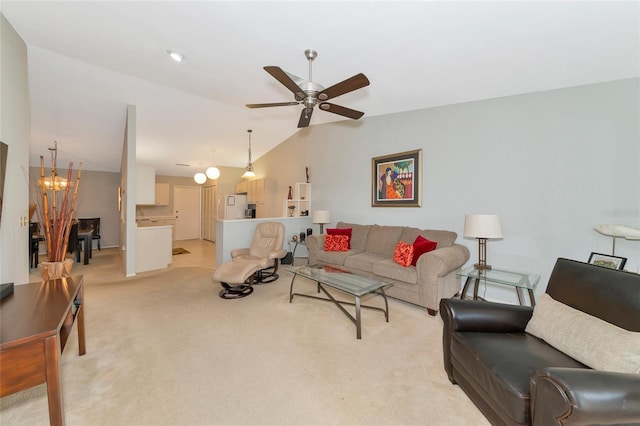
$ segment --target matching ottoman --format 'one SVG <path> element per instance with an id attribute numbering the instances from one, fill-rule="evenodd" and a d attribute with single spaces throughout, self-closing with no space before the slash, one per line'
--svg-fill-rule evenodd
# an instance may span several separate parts
<path id="1" fill-rule="evenodd" d="M 260 269 L 261 264 L 257 262 L 227 262 L 220 265 L 214 272 L 212 279 L 214 281 L 220 282 L 223 288 L 218 295 L 225 299 L 235 299 L 247 296 L 253 292 L 253 286 L 254 274 Z"/>

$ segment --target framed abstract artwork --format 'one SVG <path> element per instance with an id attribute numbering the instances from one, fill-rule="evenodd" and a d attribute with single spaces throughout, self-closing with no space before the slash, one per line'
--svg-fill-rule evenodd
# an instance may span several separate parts
<path id="1" fill-rule="evenodd" d="M 398 153 L 372 158 L 372 207 L 421 207 L 421 175 L 422 149 Z"/>

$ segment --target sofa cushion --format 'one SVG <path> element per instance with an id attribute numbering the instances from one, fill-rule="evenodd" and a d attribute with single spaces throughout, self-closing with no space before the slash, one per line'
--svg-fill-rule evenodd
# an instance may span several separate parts
<path id="1" fill-rule="evenodd" d="M 455 232 L 443 230 L 423 230 L 412 227 L 406 227 L 403 232 L 400 238 L 401 241 L 409 243 L 413 243 L 419 235 L 429 240 L 436 242 L 439 248 L 444 247 L 448 247 L 454 244 L 457 236 Z"/>
<path id="2" fill-rule="evenodd" d="M 394 262 L 401 266 L 406 267 L 411 266 L 414 255 L 414 247 L 412 244 L 408 244 L 401 241 L 399 241 L 396 246 L 393 258 Z"/>
<path id="3" fill-rule="evenodd" d="M 551 366 L 573 368 L 586 368 L 586 366 L 550 346 L 542 340 L 525 333 L 453 332 L 451 344 L 452 361 L 455 373 L 463 376 L 464 381 L 469 383 L 495 411 L 507 413 L 514 420 L 514 424 L 530 424 L 530 377 L 533 371 Z"/>
<path id="4" fill-rule="evenodd" d="M 366 246 L 368 236 L 371 226 L 367 225 L 352 224 L 343 222 L 338 222 L 336 228 L 352 228 L 352 233 L 350 241 L 350 245 L 351 249 L 359 251 L 364 251 Z"/>
<path id="5" fill-rule="evenodd" d="M 344 266 L 345 266 L 363 271 L 372 272 L 373 270 L 373 265 L 377 262 L 388 257 L 384 255 L 368 252 L 363 252 L 358 254 L 347 257 L 344 262 Z M 388 256 L 389 261 L 398 267 L 402 268 L 393 262 L 390 256 Z"/>
<path id="6" fill-rule="evenodd" d="M 388 226 L 372 225 L 369 234 L 365 248 L 366 253 L 367 252 L 387 255 L 388 257 L 392 257 L 397 243 L 400 239 L 404 227 L 400 226 Z"/>
<path id="7" fill-rule="evenodd" d="M 629 331 L 614 325 L 557 301 L 545 292 L 540 298 L 534 309 L 532 317 L 527 326 L 525 331 L 544 340 L 550 345 L 594 369 L 624 373 L 640 374 L 640 332 Z"/>
<path id="8" fill-rule="evenodd" d="M 350 242 L 352 234 L 352 228 L 327 228 L 327 235 L 346 235 L 348 238 L 348 246 L 349 250 L 351 248 L 351 244 Z"/>
<path id="9" fill-rule="evenodd" d="M 412 266 L 404 267 L 397 264 L 392 259 L 386 258 L 373 264 L 372 273 L 381 277 L 398 281 L 403 281 L 412 284 L 417 284 L 417 269 Z"/>
<path id="10" fill-rule="evenodd" d="M 317 252 L 316 259 L 318 263 L 336 265 L 340 266 L 344 265 L 345 259 L 354 254 L 360 253 L 360 251 L 349 250 L 345 252 L 327 251 L 322 250 Z"/>
<path id="11" fill-rule="evenodd" d="M 436 242 L 429 240 L 425 238 L 420 235 L 419 234 L 413 244 L 414 251 L 413 252 L 413 258 L 410 265 L 417 266 L 417 262 L 420 256 L 428 252 L 435 250 L 437 246 Z"/>
<path id="12" fill-rule="evenodd" d="M 348 241 L 349 237 L 346 235 L 326 235 L 324 243 L 324 251 L 332 251 L 345 252 L 349 249 L 348 245 Z"/>

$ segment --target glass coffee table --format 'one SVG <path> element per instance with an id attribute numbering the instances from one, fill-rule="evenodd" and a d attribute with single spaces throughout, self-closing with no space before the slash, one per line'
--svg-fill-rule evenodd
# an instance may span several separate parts
<path id="1" fill-rule="evenodd" d="M 327 301 L 332 301 L 356 325 L 356 333 L 357 339 L 361 339 L 361 308 L 375 309 L 384 312 L 386 321 L 389 322 L 388 302 L 387 297 L 384 291 L 384 287 L 392 284 L 392 280 L 378 280 L 373 278 L 352 273 L 348 271 L 333 267 L 327 266 L 301 266 L 297 267 L 285 268 L 293 274 L 290 289 L 290 304 L 295 295 Z M 294 283 L 297 276 L 301 276 L 317 283 L 317 292 L 323 291 L 327 298 L 293 292 Z M 385 304 L 385 308 L 383 308 L 365 305 L 361 305 L 361 297 L 371 293 L 375 293 L 382 296 Z M 355 303 L 348 302 L 335 299 L 329 292 L 327 288 L 335 289 L 347 293 L 355 298 Z M 351 305 L 355 306 L 355 317 L 349 312 L 341 305 Z"/>

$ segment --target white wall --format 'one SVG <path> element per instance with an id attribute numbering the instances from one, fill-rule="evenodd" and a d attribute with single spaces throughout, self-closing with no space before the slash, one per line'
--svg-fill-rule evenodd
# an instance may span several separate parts
<path id="1" fill-rule="evenodd" d="M 29 109 L 27 52 L 25 44 L 2 14 L 0 14 L 0 50 L 1 54 L 0 67 L 0 140 L 8 145 L 8 154 L 0 229 L 0 283 L 13 282 L 17 284 L 28 283 L 29 262 L 28 255 L 29 241 L 28 212 L 29 180 L 28 172 L 29 138 Z"/>
<path id="2" fill-rule="evenodd" d="M 458 233 L 458 242 L 468 245 L 472 254 L 470 262 L 477 261 L 477 242 L 462 238 L 464 214 L 495 213 L 502 217 L 504 239 L 488 242 L 488 261 L 495 266 L 540 273 L 542 278 L 535 294 L 542 294 L 556 258 L 563 257 L 586 261 L 591 252 L 611 253 L 611 239 L 594 232 L 593 225 L 615 223 L 640 227 L 640 82 L 639 78 L 487 100 L 362 119 L 308 127 L 256 161 L 255 168 L 269 167 L 268 178 L 278 181 L 280 189 L 304 179 L 304 166 L 310 166 L 313 209 L 330 209 L 333 223 L 341 220 L 359 223 L 398 224 L 437 229 L 449 229 Z M 371 157 L 423 148 L 422 208 L 371 208 Z M 616 255 L 628 258 L 627 269 L 638 272 L 640 261 L 640 242 L 617 241 Z M 514 291 L 499 288 L 488 288 L 486 298 L 517 302 Z M 285 153 L 302 150 L 304 154 L 293 162 Z"/>

